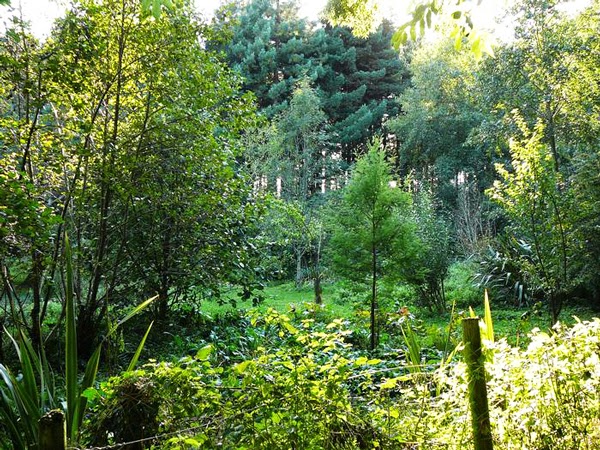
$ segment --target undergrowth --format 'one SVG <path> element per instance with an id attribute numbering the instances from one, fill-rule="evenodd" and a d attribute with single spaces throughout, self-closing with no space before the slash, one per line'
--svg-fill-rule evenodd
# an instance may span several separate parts
<path id="1" fill-rule="evenodd" d="M 404 335 L 414 333 L 414 340 L 406 339 L 404 346 L 383 352 L 376 358 L 352 346 L 352 331 L 345 320 L 339 319 L 326 324 L 309 317 L 284 315 L 272 309 L 262 313 L 249 313 L 236 333 L 231 329 L 218 330 L 192 355 L 175 362 L 150 362 L 138 370 L 110 379 L 95 392 L 93 412 L 86 427 L 89 444 L 104 445 L 154 436 L 153 448 L 319 449 L 432 448 L 462 449 L 471 446 L 465 367 L 457 352 L 442 360 L 418 344 L 423 337 L 418 324 L 407 315 L 401 323 Z M 489 398 L 495 449 L 591 449 L 600 447 L 599 421 L 600 413 L 600 319 L 595 319 L 568 327 L 556 327 L 551 334 L 534 329 L 525 348 L 510 345 L 504 338 L 486 347 Z"/>

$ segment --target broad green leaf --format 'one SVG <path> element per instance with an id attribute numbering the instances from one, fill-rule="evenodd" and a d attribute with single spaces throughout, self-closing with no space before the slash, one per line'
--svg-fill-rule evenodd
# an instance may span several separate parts
<path id="1" fill-rule="evenodd" d="M 458 33 L 455 38 L 454 43 L 454 48 L 456 51 L 460 51 L 462 47 L 462 40 L 463 38 L 462 34 Z"/>
<path id="2" fill-rule="evenodd" d="M 91 401 L 95 399 L 100 397 L 100 394 L 98 390 L 94 388 L 91 387 L 86 389 L 80 394 L 84 397 L 89 401 Z"/>
<path id="3" fill-rule="evenodd" d="M 292 325 L 288 322 L 286 321 L 282 323 L 284 324 L 283 325 L 290 334 L 295 335 L 298 333 L 298 330 Z"/>
<path id="4" fill-rule="evenodd" d="M 415 10 L 413 14 L 413 21 L 415 22 L 419 21 L 423 18 L 425 13 L 426 7 L 424 4 L 420 4 Z"/>
<path id="5" fill-rule="evenodd" d="M 398 382 L 398 379 L 396 378 L 389 378 L 384 381 L 385 382 L 380 383 L 379 388 L 382 389 L 392 389 L 396 387 Z"/>
<path id="6" fill-rule="evenodd" d="M 199 360 L 203 361 L 207 360 L 211 353 L 213 352 L 214 348 L 212 344 L 208 344 L 200 349 L 196 354 L 196 358 Z"/>
<path id="7" fill-rule="evenodd" d="M 482 54 L 481 39 L 482 38 L 478 37 L 472 42 L 471 46 L 471 50 L 475 56 L 478 60 L 482 58 Z"/>
<path id="8" fill-rule="evenodd" d="M 236 372 L 241 375 L 242 374 L 244 374 L 248 368 L 252 363 L 252 361 L 251 360 L 247 360 L 245 361 L 244 361 L 235 365 L 234 368 L 235 372 Z"/>
<path id="9" fill-rule="evenodd" d="M 358 357 L 354 362 L 354 364 L 358 366 L 359 365 L 363 365 L 367 364 L 368 360 L 368 358 L 364 357 Z"/>

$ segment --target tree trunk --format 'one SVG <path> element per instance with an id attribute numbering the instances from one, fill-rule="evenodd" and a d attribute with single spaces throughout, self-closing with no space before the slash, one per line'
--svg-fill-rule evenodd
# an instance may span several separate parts
<path id="1" fill-rule="evenodd" d="M 168 315 L 169 311 L 168 298 L 168 288 L 161 287 L 158 292 L 158 296 L 157 300 L 158 304 L 157 309 L 158 315 L 157 320 L 164 322 L 167 320 Z"/>
<path id="2" fill-rule="evenodd" d="M 551 150 L 554 162 L 554 168 L 557 173 L 560 168 L 559 156 L 556 143 L 556 139 L 554 125 L 554 116 L 551 103 L 550 101 L 546 101 L 547 125 L 547 132 L 549 143 Z"/>
<path id="3" fill-rule="evenodd" d="M 302 260 L 302 256 L 303 256 L 301 252 L 297 252 L 296 255 L 296 270 L 295 285 L 297 289 L 301 289 L 303 281 Z"/>
<path id="4" fill-rule="evenodd" d="M 40 349 L 42 340 L 41 335 L 41 304 L 42 300 L 41 295 L 41 283 L 43 267 L 41 252 L 36 249 L 32 249 L 32 259 L 31 286 L 33 294 L 33 302 L 32 309 L 30 314 L 32 323 L 31 334 L 31 338 L 34 348 Z"/>
<path id="5" fill-rule="evenodd" d="M 314 252 L 313 261 L 314 283 L 315 303 L 320 305 L 322 302 L 321 272 L 320 267 L 320 260 L 322 237 L 321 230 L 319 230 L 319 237 L 316 251 Z"/>
<path id="6" fill-rule="evenodd" d="M 316 273 L 314 277 L 313 285 L 314 289 L 315 298 L 314 300 L 316 304 L 321 305 L 322 303 L 322 293 L 321 280 L 320 273 Z"/>
<path id="7" fill-rule="evenodd" d="M 96 308 L 85 307 L 81 305 L 78 310 L 76 327 L 77 329 L 77 345 L 79 358 L 83 360 L 89 359 L 96 348 L 97 340 L 100 333 L 100 325 L 103 321 L 104 316 L 100 312 L 96 316 Z"/>
<path id="8" fill-rule="evenodd" d="M 562 310 L 562 300 L 563 298 L 561 292 L 552 291 L 549 296 L 550 309 L 551 315 L 551 326 L 554 326 L 558 322 L 561 310 Z"/>
<path id="9" fill-rule="evenodd" d="M 3 339 L 4 333 L 0 333 L 0 361 L 5 361 L 4 346 L 4 341 Z M 0 329 L 4 330 L 5 324 L 6 319 L 4 314 L 0 314 Z M 0 298 L 2 298 L 4 293 L 4 289 L 3 291 L 0 291 Z"/>
<path id="10" fill-rule="evenodd" d="M 376 248 L 374 244 L 372 247 L 372 282 L 371 297 L 370 320 L 370 350 L 374 350 L 378 343 L 378 335 L 376 315 L 377 311 L 377 291 L 376 287 L 377 277 L 377 261 Z"/>

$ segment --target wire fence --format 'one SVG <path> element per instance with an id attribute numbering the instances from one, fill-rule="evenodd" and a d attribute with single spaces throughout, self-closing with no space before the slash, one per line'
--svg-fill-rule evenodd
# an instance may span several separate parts
<path id="1" fill-rule="evenodd" d="M 183 443 L 186 438 L 192 438 L 196 433 L 200 433 L 206 430 L 207 425 L 204 423 L 200 425 L 191 426 L 172 431 L 156 434 L 151 436 L 138 438 L 116 443 L 98 446 L 84 447 L 67 445 L 64 436 L 58 437 L 55 432 L 55 439 L 51 441 L 42 442 L 40 446 L 40 450 L 122 450 L 143 449 L 151 445 L 168 445 L 169 439 L 179 437 Z M 421 450 L 430 449 L 459 450 L 462 446 L 431 440 L 418 442 L 416 441 L 394 441 L 394 448 L 401 450 Z M 60 427 L 64 430 L 64 413 Z M 56 410 L 52 412 L 56 415 Z M 201 421 L 201 418 L 195 418 Z"/>
<path id="2" fill-rule="evenodd" d="M 465 348 L 464 352 L 468 371 L 468 389 L 472 423 L 471 427 L 472 437 L 475 448 L 482 450 L 493 450 L 493 446 L 489 416 L 484 366 L 481 350 L 481 340 L 479 324 L 479 318 L 470 318 L 463 320 L 463 335 Z M 180 436 L 184 442 L 186 438 L 193 442 L 195 434 L 200 434 L 214 418 L 206 417 L 197 417 L 189 419 L 203 424 L 190 426 L 176 430 L 108 445 L 84 448 L 66 446 L 66 430 L 64 413 L 60 411 L 52 411 L 51 413 L 60 415 L 60 420 L 40 420 L 40 427 L 45 426 L 52 427 L 48 430 L 40 431 L 40 435 L 50 436 L 50 439 L 40 439 L 40 450 L 99 450 L 140 449 L 144 448 L 144 444 L 168 444 L 169 440 Z M 406 450 L 437 449 L 452 449 L 452 445 L 445 442 L 426 441 L 428 442 L 395 442 L 395 448 Z M 260 409 L 261 404 L 252 409 Z"/>

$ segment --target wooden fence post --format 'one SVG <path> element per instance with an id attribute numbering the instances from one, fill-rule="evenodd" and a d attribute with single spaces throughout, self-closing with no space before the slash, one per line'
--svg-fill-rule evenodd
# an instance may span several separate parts
<path id="1" fill-rule="evenodd" d="M 66 423 L 64 413 L 60 410 L 52 410 L 41 417 L 38 424 L 39 426 L 39 450 L 66 450 L 67 446 L 67 442 Z"/>
<path id="2" fill-rule="evenodd" d="M 480 318 L 466 318 L 462 319 L 464 348 L 463 356 L 467 366 L 469 399 L 474 446 L 474 450 L 493 450 L 493 440 L 492 438 L 487 395 L 486 379 L 483 356 L 481 349 L 481 338 L 479 324 Z"/>

